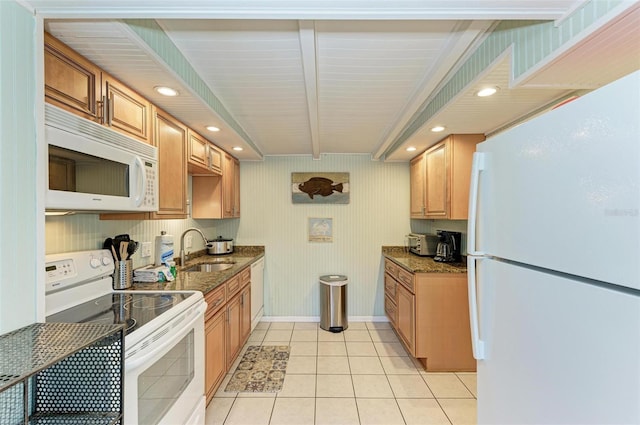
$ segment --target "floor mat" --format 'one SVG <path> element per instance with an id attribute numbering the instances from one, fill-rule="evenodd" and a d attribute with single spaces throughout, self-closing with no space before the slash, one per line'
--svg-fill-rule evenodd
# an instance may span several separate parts
<path id="1" fill-rule="evenodd" d="M 287 363 L 289 358 L 290 350 L 290 346 L 249 346 L 233 374 L 225 389 L 225 392 L 276 392 L 281 391 L 285 376 Z"/>

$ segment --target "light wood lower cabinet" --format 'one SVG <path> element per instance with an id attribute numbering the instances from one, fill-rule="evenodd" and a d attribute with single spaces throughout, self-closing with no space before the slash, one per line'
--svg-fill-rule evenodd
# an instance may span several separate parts
<path id="1" fill-rule="evenodd" d="M 416 319 L 415 314 L 415 296 L 407 289 L 403 285 L 399 284 L 397 287 L 397 316 L 396 329 L 403 342 L 410 353 L 415 353 L 415 323 Z"/>
<path id="2" fill-rule="evenodd" d="M 250 286 L 251 278 L 251 268 L 249 267 L 241 272 L 239 276 L 241 289 L 240 297 L 241 315 L 241 339 L 244 340 L 248 339 L 251 329 L 251 284 Z"/>
<path id="3" fill-rule="evenodd" d="M 241 320 L 242 316 L 240 302 L 240 296 L 238 295 L 231 299 L 227 304 L 226 310 L 227 318 L 227 329 L 226 342 L 227 362 L 226 367 L 229 369 L 241 349 Z"/>
<path id="4" fill-rule="evenodd" d="M 250 266 L 205 295 L 205 300 L 208 304 L 205 316 L 205 389 L 207 404 L 209 403 L 249 337 L 251 323 Z"/>
<path id="5" fill-rule="evenodd" d="M 404 346 L 410 354 L 421 362 L 427 371 L 476 371 L 476 362 L 472 354 L 467 292 L 467 273 L 411 273 L 389 260 L 385 258 L 385 312 Z"/>
<path id="6" fill-rule="evenodd" d="M 205 330 L 205 378 L 206 400 L 207 404 L 213 398 L 215 391 L 223 379 L 227 370 L 225 336 L 225 310 L 223 309 L 206 321 Z"/>

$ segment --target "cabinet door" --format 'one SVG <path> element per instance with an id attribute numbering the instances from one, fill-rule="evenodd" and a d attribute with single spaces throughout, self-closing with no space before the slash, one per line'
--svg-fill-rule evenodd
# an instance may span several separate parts
<path id="1" fill-rule="evenodd" d="M 234 198 L 235 174 L 235 167 L 234 158 L 225 153 L 223 161 L 223 173 L 222 177 L 223 183 L 223 216 L 226 218 L 234 217 Z"/>
<path id="2" fill-rule="evenodd" d="M 159 209 L 155 218 L 186 218 L 187 212 L 186 204 L 187 192 L 186 143 L 187 130 L 185 126 L 169 115 L 160 110 L 156 110 L 155 119 L 154 143 L 158 150 L 159 162 L 158 166 L 159 180 Z"/>
<path id="3" fill-rule="evenodd" d="M 397 307 L 395 303 L 389 296 L 385 295 L 385 301 L 384 305 L 385 313 L 389 319 L 389 320 L 391 324 L 395 329 L 397 326 Z"/>
<path id="4" fill-rule="evenodd" d="M 426 178 L 425 169 L 426 159 L 424 154 L 413 159 L 410 164 L 410 216 L 413 218 L 424 218 L 425 210 L 425 176 Z"/>
<path id="5" fill-rule="evenodd" d="M 240 294 L 241 318 L 241 341 L 242 345 L 248 338 L 251 330 L 251 294 L 250 285 L 247 285 Z"/>
<path id="6" fill-rule="evenodd" d="M 241 347 L 241 328 L 242 314 L 240 302 L 240 294 L 238 294 L 229 302 L 228 302 L 226 311 L 227 317 L 226 340 L 226 355 L 227 369 L 230 368 L 233 362 L 238 354 Z"/>
<path id="7" fill-rule="evenodd" d="M 82 117 L 97 122 L 101 122 L 101 111 L 98 105 L 101 95 L 101 73 L 100 69 L 48 33 L 44 34 L 44 64 L 45 98 L 47 102 L 53 104 Z"/>
<path id="8" fill-rule="evenodd" d="M 151 109 L 151 105 L 147 100 L 107 74 L 103 73 L 103 88 L 102 92 L 103 98 L 103 105 L 106 105 L 103 117 L 103 124 L 121 133 L 147 143 L 151 144 L 151 122 L 152 116 Z"/>
<path id="9" fill-rule="evenodd" d="M 227 369 L 225 347 L 225 310 L 221 310 L 211 318 L 207 320 L 205 327 L 205 386 L 207 405 L 212 398 L 217 388 L 224 378 Z"/>
<path id="10" fill-rule="evenodd" d="M 240 217 L 240 174 L 239 161 L 234 158 L 233 161 L 234 169 L 233 200 L 233 217 Z"/>
<path id="11" fill-rule="evenodd" d="M 214 174 L 221 175 L 222 173 L 222 162 L 223 152 L 213 144 L 209 144 L 209 151 L 208 149 L 209 157 L 209 163 L 210 167 Z"/>
<path id="12" fill-rule="evenodd" d="M 189 172 L 193 174 L 198 174 L 209 175 L 213 174 L 210 169 L 210 165 L 209 148 L 210 142 L 199 135 L 190 129 L 188 129 L 188 164 Z"/>
<path id="13" fill-rule="evenodd" d="M 397 326 L 396 328 L 408 351 L 412 354 L 414 353 L 415 331 L 415 318 L 414 295 L 407 290 L 403 285 L 398 284 L 396 288 L 397 298 Z"/>
<path id="14" fill-rule="evenodd" d="M 426 152 L 425 156 L 426 160 L 426 191 L 425 216 L 428 218 L 448 218 L 449 196 L 448 184 L 449 184 L 447 160 L 448 151 L 447 150 L 447 143 L 443 142 Z"/>

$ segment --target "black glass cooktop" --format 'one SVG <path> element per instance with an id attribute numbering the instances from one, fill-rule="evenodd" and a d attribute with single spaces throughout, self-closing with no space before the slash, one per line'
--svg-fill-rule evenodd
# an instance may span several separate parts
<path id="1" fill-rule="evenodd" d="M 108 294 L 52 315 L 46 318 L 47 322 L 81 323 L 90 322 L 108 324 L 126 324 L 125 335 L 136 330 L 176 305 L 188 298 L 192 294 L 186 293 L 140 293 L 123 292 Z"/>

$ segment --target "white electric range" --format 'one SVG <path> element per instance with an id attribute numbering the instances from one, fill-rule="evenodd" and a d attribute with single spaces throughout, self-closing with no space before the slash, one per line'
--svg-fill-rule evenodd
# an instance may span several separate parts
<path id="1" fill-rule="evenodd" d="M 140 291 L 134 290 L 114 291 L 112 275 L 114 271 L 113 259 L 109 250 L 94 250 L 46 255 L 46 293 L 45 306 L 47 322 L 83 323 L 90 322 L 125 324 L 124 424 L 148 425 L 199 424 L 204 423 L 205 405 L 204 384 L 204 314 L 207 306 L 200 291 Z"/>

